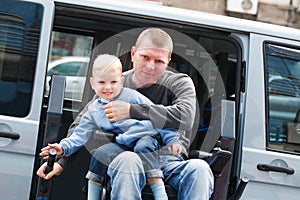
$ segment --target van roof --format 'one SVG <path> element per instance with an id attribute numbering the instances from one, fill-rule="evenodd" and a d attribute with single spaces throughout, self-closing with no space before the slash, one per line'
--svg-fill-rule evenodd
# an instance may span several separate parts
<path id="1" fill-rule="evenodd" d="M 243 19 L 220 15 L 184 9 L 180 8 L 170 7 L 152 3 L 147 3 L 142 1 L 132 0 L 109 0 L 111 1 L 103 0 L 54 0 L 54 2 L 66 3 L 69 4 L 99 8 L 107 10 L 112 10 L 118 12 L 122 12 L 136 15 L 140 15 L 171 20 L 185 23 L 194 24 L 202 26 L 209 27 L 216 29 L 220 29 L 224 30 L 224 28 L 229 31 L 238 32 L 254 33 L 266 35 L 295 40 L 299 40 L 300 30 L 293 28 L 277 25 Z"/>

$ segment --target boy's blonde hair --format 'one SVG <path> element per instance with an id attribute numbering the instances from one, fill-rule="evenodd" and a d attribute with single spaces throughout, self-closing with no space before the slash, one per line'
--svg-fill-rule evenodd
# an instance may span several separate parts
<path id="1" fill-rule="evenodd" d="M 104 71 L 108 69 L 114 71 L 120 70 L 122 73 L 122 66 L 121 62 L 119 58 L 113 55 L 107 54 L 100 54 L 102 55 L 98 55 L 97 57 L 94 61 L 93 66 L 93 70 L 92 72 L 93 76 L 94 76 L 96 72 L 104 70 L 102 71 Z M 110 67 L 114 67 L 112 68 Z"/>
<path id="2" fill-rule="evenodd" d="M 149 28 L 145 30 L 138 36 L 135 46 L 136 49 L 143 48 L 143 42 L 146 40 L 150 40 L 153 45 L 158 48 L 164 49 L 170 52 L 170 56 L 171 56 L 173 49 L 173 43 L 171 38 L 170 35 L 163 30 L 159 28 Z"/>

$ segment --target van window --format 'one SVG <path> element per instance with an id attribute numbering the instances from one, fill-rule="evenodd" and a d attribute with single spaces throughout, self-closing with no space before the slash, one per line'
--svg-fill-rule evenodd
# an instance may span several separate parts
<path id="1" fill-rule="evenodd" d="M 36 65 L 36 60 L 38 52 L 38 48 L 40 33 L 43 8 L 41 5 L 34 3 L 5 0 L 1 2 L 0 13 L 0 95 L 0 114 L 9 116 L 24 117 L 29 113 L 30 107 L 34 76 Z"/>
<path id="2" fill-rule="evenodd" d="M 266 84 L 268 112 L 267 114 L 268 118 L 267 136 L 268 140 L 267 143 L 269 148 L 277 150 L 282 150 L 296 153 L 300 153 L 300 50 L 295 48 L 282 46 L 271 44 L 266 44 L 265 47 Z"/>
<path id="3" fill-rule="evenodd" d="M 49 86 L 51 75 L 61 75 L 66 77 L 66 81 L 65 98 L 72 101 L 76 101 L 80 102 L 82 100 L 83 92 L 86 80 L 86 76 L 89 62 L 89 58 L 92 47 L 93 37 L 79 34 L 61 32 L 59 31 L 52 31 L 52 40 L 49 64 L 48 65 L 47 79 L 47 83 L 45 87 L 45 94 L 48 95 L 49 93 Z"/>

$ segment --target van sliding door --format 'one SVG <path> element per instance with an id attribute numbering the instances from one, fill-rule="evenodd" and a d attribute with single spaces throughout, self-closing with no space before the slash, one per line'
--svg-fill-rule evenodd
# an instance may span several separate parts
<path id="1" fill-rule="evenodd" d="M 42 95 L 44 82 L 49 35 L 47 32 L 51 26 L 51 18 L 53 5 L 43 0 L 31 1 L 20 1 L 2 0 L 0 8 L 0 158 L 1 162 L 0 169 L 0 198 L 5 200 L 20 199 L 29 199 L 35 157 L 41 107 L 42 107 Z"/>

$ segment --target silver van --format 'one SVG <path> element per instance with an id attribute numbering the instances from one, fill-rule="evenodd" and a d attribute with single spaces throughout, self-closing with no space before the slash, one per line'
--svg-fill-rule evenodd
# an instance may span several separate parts
<path id="1" fill-rule="evenodd" d="M 135 1 L 112 0 L 108 1 L 88 0 L 1 0 L 0 13 L 0 192 L 0 198 L 4 200 L 23 199 L 39 199 L 40 183 L 36 173 L 42 161 L 38 154 L 47 141 L 58 141 L 66 136 L 68 127 L 83 107 L 91 98 L 93 94 L 88 82 L 91 71 L 91 63 L 97 53 L 109 53 L 119 56 L 124 66 L 124 71 L 131 69 L 130 50 L 137 36 L 144 28 L 153 26 L 162 28 L 170 34 L 174 42 L 174 51 L 170 65 L 172 69 L 187 74 L 193 79 L 197 92 L 199 116 L 195 122 L 194 137 L 190 148 L 210 152 L 222 134 L 225 139 L 221 147 L 232 152 L 232 158 L 223 171 L 222 175 L 215 179 L 216 186 L 212 199 L 231 199 L 237 194 L 237 190 L 244 189 L 240 195 L 241 199 L 253 200 L 262 199 L 267 200 L 298 199 L 300 194 L 300 100 L 300 31 L 295 29 L 251 21 L 152 4 Z M 58 101 L 62 101 L 62 110 L 50 113 L 57 123 L 49 123 L 55 127 L 49 129 L 47 122 L 51 108 L 48 93 L 49 78 L 47 76 L 51 61 L 61 59 L 67 56 L 88 57 L 90 62 L 84 73 L 76 71 L 73 78 L 83 78 L 82 93 L 74 99 L 70 93 L 78 91 L 77 87 Z M 53 179 L 49 185 L 47 199 L 87 199 L 83 189 L 86 183 L 85 177 L 90 157 L 89 148 L 83 148 L 78 152 L 71 168 Z M 228 105 L 234 105 L 231 115 L 215 115 L 210 111 L 220 109 L 223 114 Z M 230 142 L 226 142 L 226 136 L 231 136 Z M 88 147 L 100 145 L 96 142 Z"/>

